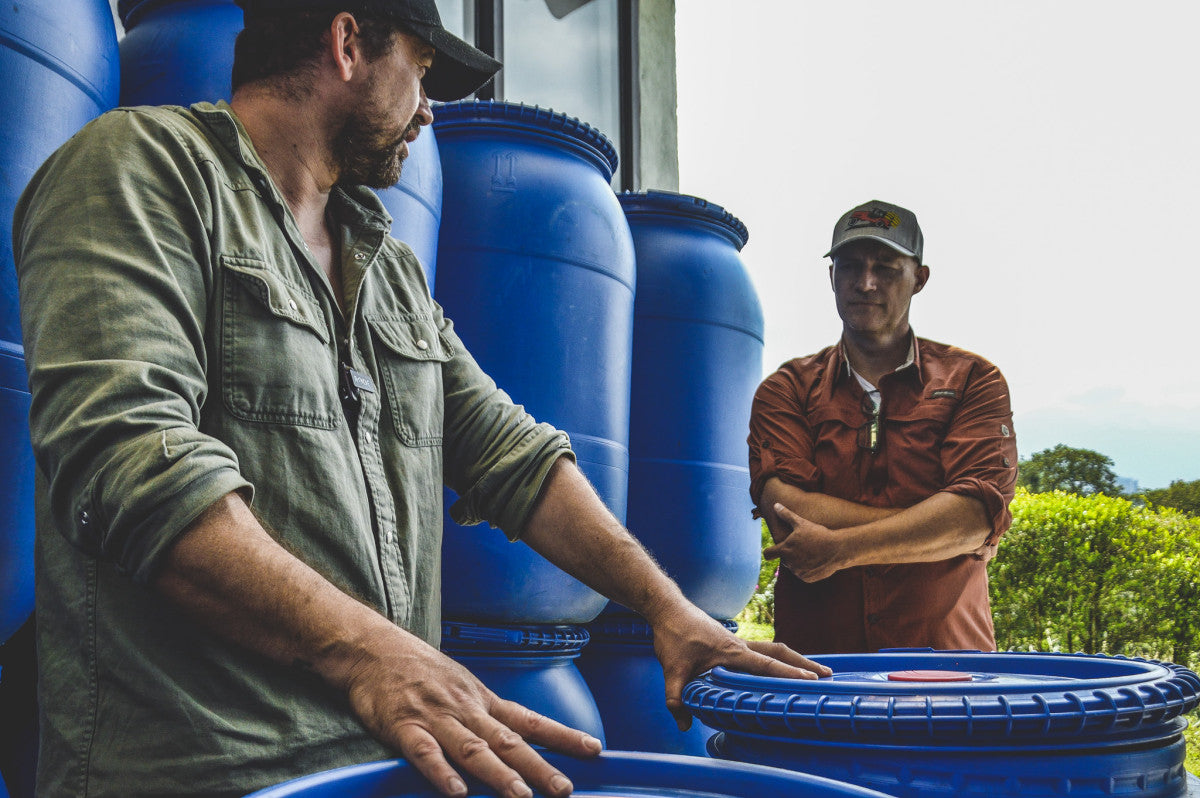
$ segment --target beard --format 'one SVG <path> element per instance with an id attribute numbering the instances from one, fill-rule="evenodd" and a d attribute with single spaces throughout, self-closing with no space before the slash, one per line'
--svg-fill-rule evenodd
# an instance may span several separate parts
<path id="1" fill-rule="evenodd" d="M 381 189 L 393 186 L 399 179 L 408 150 L 405 140 L 421 127 L 415 118 L 401 131 L 386 123 L 386 114 L 379 112 L 377 103 L 370 103 L 350 114 L 332 141 L 332 152 L 338 171 L 338 182 L 347 185 L 362 185 L 372 188 Z"/>

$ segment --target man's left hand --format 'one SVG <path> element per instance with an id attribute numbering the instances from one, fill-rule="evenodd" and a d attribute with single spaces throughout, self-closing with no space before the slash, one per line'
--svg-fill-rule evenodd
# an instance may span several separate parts
<path id="1" fill-rule="evenodd" d="M 782 565 L 798 578 L 806 582 L 814 582 L 828 577 L 850 564 L 844 561 L 845 537 L 794 513 L 782 504 L 776 503 L 774 510 L 780 522 L 792 530 L 783 540 L 764 550 L 762 555 L 766 559 L 780 559 Z"/>
<path id="2" fill-rule="evenodd" d="M 784 644 L 765 641 L 744 641 L 693 605 L 684 603 L 654 624 L 654 647 L 664 671 L 667 707 L 682 732 L 691 726 L 692 717 L 683 704 L 682 693 L 687 683 L 702 673 L 718 665 L 749 674 L 775 677 L 812 680 L 833 674 L 829 668 L 806 658 Z"/>

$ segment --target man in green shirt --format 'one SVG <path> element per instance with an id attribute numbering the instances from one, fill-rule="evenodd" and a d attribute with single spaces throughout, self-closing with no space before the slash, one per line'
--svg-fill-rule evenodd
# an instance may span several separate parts
<path id="1" fill-rule="evenodd" d="M 780 645 L 743 643 L 688 602 L 602 504 L 576 467 L 565 435 L 523 413 L 476 365 L 431 297 L 412 250 L 389 236 L 390 219 L 369 189 L 395 183 L 408 145 L 433 118 L 429 100 L 464 97 L 492 76 L 500 65 L 442 30 L 433 0 L 242 0 L 247 24 L 237 44 L 232 104 L 115 110 L 92 123 L 48 160 L 26 190 L 16 212 L 14 238 L 33 406 L 30 423 L 39 464 L 37 582 L 41 723 L 39 796 L 234 795 L 307 772 L 400 753 L 448 796 L 465 796 L 464 771 L 506 796 L 566 795 L 571 784 L 536 753 L 530 742 L 584 757 L 600 750 L 598 741 L 496 697 L 458 664 L 438 653 L 442 482 L 462 496 L 450 511 L 460 523 L 487 519 L 595 589 L 642 613 L 653 626 L 671 710 L 686 723 L 679 695 L 688 678 L 717 663 L 752 672 L 807 679 L 828 671 Z"/>

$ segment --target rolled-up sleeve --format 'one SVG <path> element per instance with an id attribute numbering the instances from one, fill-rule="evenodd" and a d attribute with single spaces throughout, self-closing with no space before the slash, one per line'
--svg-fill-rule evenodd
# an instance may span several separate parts
<path id="1" fill-rule="evenodd" d="M 441 329 L 442 343 L 453 355 L 442 370 L 445 395 L 445 477 L 447 485 L 460 496 L 450 509 L 450 515 L 456 523 L 468 525 L 485 521 L 503 530 L 511 540 L 518 539 L 532 513 L 543 483 L 555 461 L 563 455 L 575 460 L 567 435 L 548 424 L 538 422 L 517 404 L 484 373 L 456 335 L 449 319 L 443 319 Z"/>
<path id="2" fill-rule="evenodd" d="M 975 498 L 983 504 L 992 528 L 986 544 L 994 546 L 1011 524 L 1009 504 L 1013 497 L 1017 475 L 1018 456 L 1008 387 L 1000 371 L 989 363 L 981 360 L 976 373 L 972 374 L 963 399 L 952 420 L 941 449 L 941 459 L 945 477 L 943 492 Z"/>
<path id="3" fill-rule="evenodd" d="M 217 498 L 231 491 L 251 492 L 231 449 L 198 430 L 207 387 L 204 337 L 211 273 L 205 221 L 207 194 L 200 174 L 185 147 L 162 126 L 149 126 L 136 114 L 118 111 L 101 117 L 59 151 L 37 173 L 21 199 L 14 218 L 14 243 L 20 292 L 22 325 L 32 399 L 30 423 L 35 456 L 46 481 L 54 525 L 71 543 L 93 555 L 109 559 L 135 580 L 147 581 L 178 534 Z"/>
<path id="4" fill-rule="evenodd" d="M 812 432 L 795 383 L 784 370 L 780 370 L 771 375 L 762 382 L 757 390 L 752 404 L 748 442 L 749 449 L 750 491 L 753 502 L 757 507 L 767 481 L 773 477 L 805 490 L 815 490 L 819 476 L 814 460 Z"/>

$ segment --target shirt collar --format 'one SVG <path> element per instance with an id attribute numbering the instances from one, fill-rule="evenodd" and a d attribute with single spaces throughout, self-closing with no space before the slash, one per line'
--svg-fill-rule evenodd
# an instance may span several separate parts
<path id="1" fill-rule="evenodd" d="M 220 143 L 238 160 L 260 192 L 279 203 L 283 202 L 265 165 L 259 156 L 248 133 L 227 101 L 222 100 L 215 103 L 202 102 L 191 105 L 190 109 Z M 339 186 L 334 187 L 330 197 L 338 218 L 390 232 L 392 219 L 382 202 L 374 192 L 363 186 Z"/>
<path id="2" fill-rule="evenodd" d="M 897 373 L 913 367 L 918 380 L 923 380 L 923 375 L 920 360 L 920 351 L 919 342 L 914 332 L 910 328 L 909 339 L 909 349 L 905 362 L 895 369 L 893 373 Z M 840 360 L 844 367 L 838 369 L 839 378 L 854 376 L 863 386 L 864 391 L 870 391 L 870 384 L 855 371 L 849 361 L 843 341 L 839 340 L 836 350 L 836 355 Z"/>

